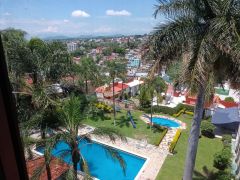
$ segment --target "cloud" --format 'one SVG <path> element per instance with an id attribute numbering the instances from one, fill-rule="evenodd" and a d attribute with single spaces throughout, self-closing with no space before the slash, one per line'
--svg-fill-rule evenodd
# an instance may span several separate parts
<path id="1" fill-rule="evenodd" d="M 6 16 L 10 16 L 12 14 L 8 12 L 6 12 L 2 15 Z"/>
<path id="2" fill-rule="evenodd" d="M 41 32 L 51 33 L 55 33 L 58 32 L 58 27 L 53 26 L 49 26 L 45 29 L 41 30 Z"/>
<path id="3" fill-rule="evenodd" d="M 111 16 L 131 16 L 131 13 L 126 10 L 117 11 L 113 10 L 107 10 L 106 13 L 106 15 Z"/>
<path id="4" fill-rule="evenodd" d="M 75 17 L 90 17 L 90 15 L 84 11 L 80 10 L 76 10 L 72 12 L 72 16 Z"/>
<path id="5" fill-rule="evenodd" d="M 64 19 L 63 21 L 64 23 L 68 23 L 70 21 L 68 19 Z"/>

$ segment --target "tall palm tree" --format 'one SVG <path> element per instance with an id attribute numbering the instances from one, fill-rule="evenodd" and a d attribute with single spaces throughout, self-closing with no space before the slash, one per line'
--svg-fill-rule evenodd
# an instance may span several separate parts
<path id="1" fill-rule="evenodd" d="M 85 86 L 85 91 L 87 95 L 88 93 L 89 89 L 88 85 L 90 80 L 91 85 L 92 85 L 96 86 L 101 84 L 102 83 L 101 76 L 100 71 L 99 73 L 99 68 L 96 64 L 92 58 L 87 58 L 85 57 L 81 59 L 81 63 L 79 65 L 77 69 L 78 72 L 76 72 L 80 75 L 80 79 L 84 82 Z"/>
<path id="2" fill-rule="evenodd" d="M 71 154 L 71 159 L 73 164 L 74 174 L 75 178 L 77 178 L 78 164 L 81 170 L 89 174 L 87 162 L 86 162 L 79 146 L 80 140 L 85 140 L 91 143 L 91 134 L 102 136 L 108 136 L 113 142 L 118 137 L 122 139 L 122 140 L 126 140 L 125 137 L 121 136 L 118 132 L 112 129 L 106 128 L 96 128 L 91 132 L 84 134 L 79 132 L 79 128 L 83 127 L 82 121 L 85 117 L 86 113 L 85 113 L 88 109 L 88 103 L 85 96 L 77 97 L 72 95 L 68 100 L 64 101 L 60 111 L 60 115 L 62 122 L 63 120 L 65 130 L 60 133 L 56 135 L 56 141 L 62 140 L 68 145 L 69 149 L 65 150 L 64 154 Z M 121 157 L 114 149 L 106 149 L 114 159 L 119 160 L 121 166 L 125 171 L 125 162 Z"/>
<path id="3" fill-rule="evenodd" d="M 164 0 L 159 0 L 156 6 L 155 17 L 160 14 L 162 14 L 166 16 L 168 20 L 157 27 L 153 33 L 150 41 L 152 50 L 155 52 L 155 56 L 158 60 L 157 63 L 163 62 L 167 63 L 171 60 L 181 59 L 182 58 L 184 62 L 183 75 L 181 79 L 183 83 L 188 83 L 190 88 L 198 93 L 189 141 L 184 174 L 183 179 L 188 180 L 192 179 L 196 156 L 200 130 L 200 125 L 204 107 L 205 95 L 212 90 L 215 82 L 221 82 L 226 79 L 232 82 L 239 82 L 240 78 L 240 50 L 239 52 L 240 44 L 240 23 L 239 19 L 240 15 L 240 2 L 236 0 L 172 0 L 168 1 Z"/>
<path id="4" fill-rule="evenodd" d="M 118 61 L 111 61 L 107 63 L 107 69 L 109 72 L 112 83 L 113 100 L 113 104 L 114 120 L 114 127 L 116 124 L 116 115 L 115 98 L 115 90 L 114 86 L 115 82 L 115 80 L 119 75 L 119 77 L 124 74 L 125 71 L 126 73 L 126 64 L 122 63 L 121 63 Z"/>

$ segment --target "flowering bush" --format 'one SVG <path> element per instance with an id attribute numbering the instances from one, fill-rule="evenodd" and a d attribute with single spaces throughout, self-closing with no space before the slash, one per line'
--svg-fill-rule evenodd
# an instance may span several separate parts
<path id="1" fill-rule="evenodd" d="M 99 109 L 104 111 L 105 112 L 109 113 L 113 111 L 113 108 L 112 107 L 101 102 L 97 103 L 96 102 L 96 107 Z"/>

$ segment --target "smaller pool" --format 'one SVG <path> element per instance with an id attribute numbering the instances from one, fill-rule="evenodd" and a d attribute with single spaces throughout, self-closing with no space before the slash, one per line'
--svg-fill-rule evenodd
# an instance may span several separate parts
<path id="1" fill-rule="evenodd" d="M 180 127 L 180 124 L 172 120 L 171 120 L 164 118 L 157 117 L 153 117 L 152 119 L 153 123 L 161 126 L 167 126 L 165 127 L 175 128 Z"/>

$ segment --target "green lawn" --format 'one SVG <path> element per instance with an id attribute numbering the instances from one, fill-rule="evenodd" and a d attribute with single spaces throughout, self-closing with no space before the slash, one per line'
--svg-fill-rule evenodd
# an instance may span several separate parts
<path id="1" fill-rule="evenodd" d="M 106 115 L 106 117 L 95 119 L 91 118 L 84 120 L 84 124 L 90 125 L 96 127 L 110 127 L 119 130 L 124 136 L 132 138 L 141 140 L 142 139 L 147 139 L 149 144 L 154 144 L 155 141 L 159 138 L 162 131 L 155 131 L 151 130 L 147 124 L 140 119 L 140 117 L 143 113 L 140 111 L 133 111 L 131 112 L 133 117 L 133 119 L 136 125 L 136 129 L 134 129 L 129 121 L 129 118 L 127 118 L 127 113 L 125 110 L 121 110 L 121 112 L 118 112 L 117 115 L 116 121 L 116 125 L 114 128 L 113 122 L 113 116 L 112 114 Z"/>
<path id="2" fill-rule="evenodd" d="M 183 122 L 187 123 L 187 130 L 182 131 L 182 134 L 179 140 L 175 149 L 178 152 L 174 155 L 172 156 L 169 155 L 165 161 L 163 166 L 160 171 L 157 177 L 157 180 L 181 180 L 183 175 L 184 166 L 188 140 L 189 130 L 190 132 L 191 120 L 193 118 L 187 115 L 183 115 L 178 118 L 178 119 L 183 121 Z M 222 147 L 222 145 L 221 140 L 216 138 L 214 139 L 210 139 L 203 137 L 199 139 L 199 141 L 197 157 L 196 162 L 195 170 L 202 173 L 202 169 L 205 165 L 209 170 L 215 170 L 213 166 L 213 156 L 216 152 L 221 151 Z"/>

